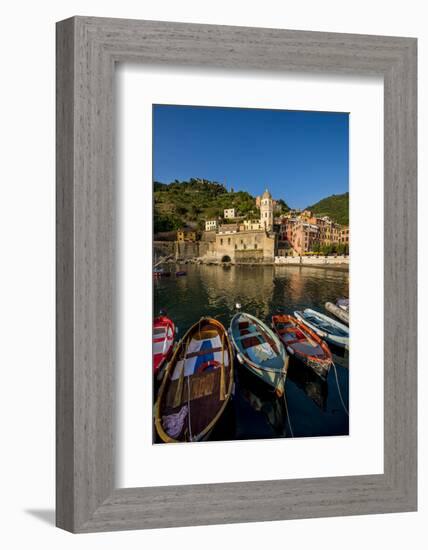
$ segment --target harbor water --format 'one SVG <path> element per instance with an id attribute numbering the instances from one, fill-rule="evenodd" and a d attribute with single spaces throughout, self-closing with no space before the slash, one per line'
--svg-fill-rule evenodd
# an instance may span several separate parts
<path id="1" fill-rule="evenodd" d="M 349 275 L 348 270 L 328 267 L 272 266 L 232 266 L 187 264 L 189 265 L 169 265 L 164 268 L 171 271 L 171 276 L 154 279 L 154 310 L 155 316 L 163 308 L 178 327 L 178 338 L 182 337 L 189 327 L 203 316 L 215 317 L 228 328 L 231 318 L 236 312 L 236 303 L 241 303 L 241 311 L 249 313 L 270 324 L 271 316 L 279 310 L 292 315 L 294 311 L 309 308 L 325 313 L 324 304 L 328 301 L 335 303 L 337 298 L 348 295 Z M 235 360 L 235 390 L 227 408 L 211 435 L 210 440 L 253 439 L 263 439 L 277 437 L 307 437 L 349 435 L 349 419 L 343 405 L 349 410 L 349 371 L 348 352 L 330 345 L 337 374 L 332 367 L 326 381 L 322 381 L 311 369 L 291 357 L 286 384 L 286 406 L 283 398 L 279 398 Z M 175 277 L 177 270 L 185 270 L 186 276 Z"/>

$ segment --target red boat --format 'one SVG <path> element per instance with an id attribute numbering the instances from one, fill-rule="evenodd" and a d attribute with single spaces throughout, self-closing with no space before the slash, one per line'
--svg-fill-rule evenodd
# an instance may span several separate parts
<path id="1" fill-rule="evenodd" d="M 272 317 L 272 327 L 279 337 L 289 353 L 299 359 L 305 364 L 313 369 L 322 379 L 326 379 L 328 373 L 332 362 L 332 356 L 328 346 L 317 334 L 304 324 L 294 317 L 290 315 L 279 314 Z"/>
<path id="2" fill-rule="evenodd" d="M 175 326 L 172 320 L 165 315 L 161 315 L 155 318 L 153 324 L 153 373 L 160 378 L 164 369 L 163 369 L 173 349 L 175 337 Z"/>

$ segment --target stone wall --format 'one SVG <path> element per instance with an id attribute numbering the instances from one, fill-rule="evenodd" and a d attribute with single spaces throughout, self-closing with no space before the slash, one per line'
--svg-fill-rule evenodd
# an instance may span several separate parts
<path id="1" fill-rule="evenodd" d="M 264 231 L 250 230 L 246 231 L 240 231 L 235 233 L 225 234 L 217 233 L 215 243 L 211 243 L 207 250 L 207 260 L 222 262 L 224 258 L 229 257 L 231 262 L 245 261 L 245 263 L 251 263 L 251 257 L 257 263 L 261 262 L 270 263 L 274 263 L 275 247 L 275 236 Z"/>
<path id="2" fill-rule="evenodd" d="M 175 245 L 174 241 L 153 241 L 153 246 L 154 258 L 158 258 L 167 256 L 171 255 L 175 256 Z"/>
<path id="3" fill-rule="evenodd" d="M 271 264 L 275 261 L 275 236 L 262 231 L 242 231 L 226 235 L 213 233 L 212 235 L 203 234 L 202 240 L 194 242 L 180 241 L 153 241 L 155 258 L 172 255 L 173 259 L 182 261 L 198 259 L 207 262 L 213 262 L 217 263 L 226 262 L 252 264 L 262 263 Z"/>
<path id="4" fill-rule="evenodd" d="M 235 253 L 235 263 L 240 264 L 245 264 L 264 263 L 264 254 L 263 250 L 237 250 Z"/>
<path id="5" fill-rule="evenodd" d="M 210 243 L 202 241 L 190 242 L 181 242 L 175 241 L 175 260 L 189 260 L 202 257 L 207 254 L 208 248 Z"/>
<path id="6" fill-rule="evenodd" d="M 275 256 L 275 264 L 278 265 L 344 265 L 349 264 L 349 256 L 306 256 Z"/>

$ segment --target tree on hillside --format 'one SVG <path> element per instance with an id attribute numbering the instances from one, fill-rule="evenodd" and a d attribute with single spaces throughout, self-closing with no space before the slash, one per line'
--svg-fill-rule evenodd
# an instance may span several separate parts
<path id="1" fill-rule="evenodd" d="M 278 199 L 276 202 L 277 204 L 280 208 L 280 212 L 282 213 L 286 213 L 290 211 L 290 209 L 283 199 Z"/>
<path id="2" fill-rule="evenodd" d="M 349 193 L 347 192 L 340 195 L 332 195 L 323 199 L 312 205 L 306 208 L 318 216 L 327 216 L 337 223 L 344 225 L 349 225 Z"/>

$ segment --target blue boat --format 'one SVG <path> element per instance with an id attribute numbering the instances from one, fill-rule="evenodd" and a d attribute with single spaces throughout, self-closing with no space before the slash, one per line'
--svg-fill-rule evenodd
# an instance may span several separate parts
<path id="1" fill-rule="evenodd" d="M 328 342 L 349 350 L 349 328 L 343 324 L 323 314 L 308 308 L 303 311 L 295 311 L 294 315 L 307 326 L 313 330 L 319 336 Z"/>
<path id="2" fill-rule="evenodd" d="M 264 323 L 259 319 L 247 313 L 238 313 L 232 318 L 229 332 L 234 347 L 237 353 L 237 357 L 238 361 L 261 380 L 274 389 L 275 393 L 279 396 L 283 396 L 289 358 L 284 347 L 279 339 L 273 331 Z"/>

